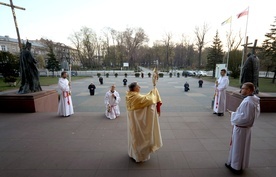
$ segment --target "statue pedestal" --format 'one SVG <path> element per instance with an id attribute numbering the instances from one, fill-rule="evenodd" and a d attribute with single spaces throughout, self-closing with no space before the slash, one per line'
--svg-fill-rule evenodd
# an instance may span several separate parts
<path id="1" fill-rule="evenodd" d="M 260 99 L 260 104 L 261 112 L 276 112 L 276 97 L 271 96 L 268 94 L 264 93 L 260 93 L 255 96 L 258 96 Z M 238 92 L 241 90 L 236 90 L 238 91 L 227 91 L 226 94 L 226 109 L 228 109 L 234 111 L 235 111 L 242 101 L 243 99 L 242 95 Z"/>
<path id="2" fill-rule="evenodd" d="M 58 92 L 55 90 L 48 90 L 44 91 L 43 89 L 43 91 L 31 93 L 23 94 L 19 94 L 16 92 L 5 93 L 1 95 L 0 96 L 0 112 L 20 112 L 24 113 L 43 112 L 57 112 L 58 106 Z"/>

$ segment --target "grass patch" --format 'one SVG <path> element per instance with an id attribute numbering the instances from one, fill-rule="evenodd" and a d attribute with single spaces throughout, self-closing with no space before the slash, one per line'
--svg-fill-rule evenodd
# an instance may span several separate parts
<path id="1" fill-rule="evenodd" d="M 260 92 L 276 92 L 276 86 L 275 82 L 273 85 L 272 80 L 272 78 L 259 78 L 259 88 Z M 47 86 L 55 84 L 59 83 L 58 82 L 59 77 L 40 77 L 40 82 L 41 86 Z M 0 78 L 0 92 L 2 91 L 14 89 L 19 89 L 20 83 L 15 86 L 15 87 L 7 85 L 9 84 L 4 83 L 3 78 Z M 237 79 L 229 78 L 229 84 L 230 86 L 240 88 L 239 79 Z M 203 80 L 208 81 L 215 83 L 215 80 L 217 79 L 210 77 L 202 77 Z M 84 76 L 73 76 L 75 77 L 71 77 L 72 81 L 81 79 L 86 78 L 88 77 Z"/>
<path id="2" fill-rule="evenodd" d="M 55 84 L 59 83 L 58 82 L 59 77 L 40 77 L 40 85 L 43 86 L 47 86 Z M 10 86 L 6 83 L 4 83 L 3 78 L 0 78 L 0 92 L 2 91 L 14 89 L 19 89 L 20 85 L 20 83 L 18 83 L 15 87 L 11 86 Z M 71 79 L 72 81 L 80 79 L 86 78 L 88 77 L 77 76 L 73 76 L 75 77 L 71 77 Z M 17 82 L 19 82 L 18 80 Z"/>
<path id="3" fill-rule="evenodd" d="M 276 92 L 276 83 L 272 83 L 272 78 L 259 78 L 259 88 L 260 92 Z M 240 87 L 239 80 L 240 79 L 234 79 L 230 77 L 229 80 L 229 84 L 230 86 L 239 88 Z M 202 77 L 203 80 L 208 81 L 215 83 L 215 80 L 217 79 L 210 77 Z"/>
<path id="4" fill-rule="evenodd" d="M 51 85 L 56 84 L 58 83 L 59 77 L 40 77 L 40 82 L 41 86 L 47 86 Z M 86 78 L 88 77 L 84 76 L 73 76 L 75 77 L 71 77 L 71 79 L 72 81 Z"/>

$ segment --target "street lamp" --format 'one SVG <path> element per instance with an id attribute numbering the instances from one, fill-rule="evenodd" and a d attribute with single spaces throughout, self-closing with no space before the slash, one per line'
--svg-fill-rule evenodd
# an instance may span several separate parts
<path id="1" fill-rule="evenodd" d="M 69 80 L 71 83 L 71 61 L 70 52 L 68 48 L 67 47 L 67 52 L 65 54 L 66 60 L 69 64 Z"/>
<path id="2" fill-rule="evenodd" d="M 63 69 L 67 71 L 69 71 L 69 80 L 71 83 L 71 61 L 70 52 L 68 48 L 67 49 L 63 49 L 63 58 L 62 56 L 63 60 Z"/>

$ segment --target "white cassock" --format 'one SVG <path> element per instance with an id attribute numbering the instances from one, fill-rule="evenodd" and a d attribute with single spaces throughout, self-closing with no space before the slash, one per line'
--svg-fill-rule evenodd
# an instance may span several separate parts
<path id="1" fill-rule="evenodd" d="M 215 93 L 215 97 L 214 102 L 213 111 L 217 113 L 223 113 L 225 112 L 226 104 L 226 90 L 229 84 L 229 81 L 228 76 L 222 76 L 224 77 L 219 77 L 218 82 L 218 87 L 216 87 Z"/>
<path id="2" fill-rule="evenodd" d="M 236 170 L 241 170 L 247 168 L 249 163 L 250 148 L 251 140 L 251 128 L 254 124 L 254 120 L 258 118 L 260 114 L 260 107 L 259 100 L 260 100 L 257 96 L 253 95 L 255 96 L 248 96 L 243 100 L 239 106 L 236 111 L 231 114 L 231 123 L 233 126 L 233 130 L 231 143 L 229 155 L 227 164 L 229 165 Z"/>
<path id="3" fill-rule="evenodd" d="M 68 116 L 74 114 L 73 107 L 72 99 L 71 98 L 69 82 L 66 78 L 59 78 L 58 86 L 61 91 L 59 103 L 58 108 L 58 115 L 63 116 Z"/>
<path id="4" fill-rule="evenodd" d="M 121 99 L 119 93 L 116 91 L 115 90 L 113 94 L 111 91 L 108 91 L 105 96 L 104 101 L 106 108 L 105 114 L 107 118 L 112 119 L 114 119 L 118 117 L 119 115 L 120 117 L 119 103 Z M 116 100 L 112 95 L 114 94 L 116 98 Z"/>

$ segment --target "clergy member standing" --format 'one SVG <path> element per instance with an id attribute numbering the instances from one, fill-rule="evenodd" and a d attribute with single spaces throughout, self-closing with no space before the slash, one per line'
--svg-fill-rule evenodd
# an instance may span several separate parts
<path id="1" fill-rule="evenodd" d="M 119 93 L 115 90 L 116 86 L 114 85 L 112 85 L 110 89 L 106 94 L 104 100 L 104 101 L 106 108 L 105 114 L 107 118 L 112 119 L 114 119 L 120 116 L 120 114 L 119 103 L 121 99 Z"/>
<path id="2" fill-rule="evenodd" d="M 251 138 L 251 127 L 253 126 L 255 119 L 259 118 L 260 112 L 260 106 L 259 102 L 260 98 L 254 95 L 253 96 L 254 90 L 254 84 L 248 82 L 243 84 L 241 90 L 241 94 L 245 97 L 235 112 L 228 110 L 231 116 L 231 123 L 233 126 L 232 137 L 230 145 L 230 149 L 228 161 L 225 165 L 229 169 L 236 174 L 241 174 L 242 170 L 248 167 L 249 161 L 250 150 Z"/>
<path id="3" fill-rule="evenodd" d="M 132 158 L 137 162 L 142 162 L 146 161 L 150 159 L 150 154 L 155 151 L 162 147 L 162 141 L 159 122 L 158 118 L 160 114 L 160 107 L 162 103 L 158 90 L 155 88 L 151 90 L 148 94 L 144 95 L 140 94 L 140 86 L 136 83 L 138 82 L 134 82 L 129 85 L 129 90 L 126 94 L 127 117 L 128 131 L 128 155 Z M 154 82 L 155 87 L 156 82 Z"/>
<path id="4" fill-rule="evenodd" d="M 219 79 L 216 81 L 215 88 L 216 86 L 215 91 L 214 104 L 213 108 L 214 114 L 217 114 L 219 116 L 224 116 L 224 114 L 226 106 L 226 90 L 229 84 L 229 80 L 227 75 L 226 77 L 226 70 L 224 69 L 223 68 L 220 72 L 221 77 L 220 75 Z"/>
<path id="5" fill-rule="evenodd" d="M 73 114 L 74 114 L 73 107 L 73 105 L 71 97 L 70 87 L 70 83 L 67 79 L 67 72 L 63 71 L 61 74 L 61 78 L 59 78 L 58 86 L 61 91 L 61 93 L 58 108 L 58 115 L 66 117 L 68 117 Z"/>

